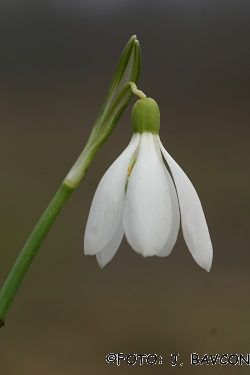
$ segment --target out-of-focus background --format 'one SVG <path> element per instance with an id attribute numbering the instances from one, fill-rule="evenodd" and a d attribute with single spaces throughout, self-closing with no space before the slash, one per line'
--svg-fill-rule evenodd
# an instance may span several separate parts
<path id="1" fill-rule="evenodd" d="M 249 365 L 190 365 L 190 353 L 217 355 L 242 353 L 246 357 L 250 350 L 250 229 L 249 169 L 250 103 L 250 0 L 108 0 L 0 1 L 0 162 L 0 281 L 2 285 L 23 245 L 40 216 L 83 147 L 105 97 L 112 75 L 124 46 L 133 34 L 137 35 L 142 48 L 143 62 L 139 88 L 158 102 L 161 110 L 161 138 L 164 145 L 190 178 L 199 193 L 205 212 L 214 248 L 214 259 L 211 272 L 207 273 L 194 262 L 180 233 L 176 246 L 168 258 L 144 258 L 132 251 L 125 240 L 111 263 L 101 270 L 94 257 L 84 256 L 82 240 L 92 198 L 101 176 L 126 146 L 131 138 L 130 113 L 134 98 L 111 136 L 99 152 L 80 185 L 67 203 L 40 250 L 8 314 L 6 325 L 0 332 L 0 373 L 4 375 L 64 375 L 133 373 L 144 374 L 249 374 Z M 157 354 L 162 357 L 162 364 L 129 366 L 124 361 L 119 368 L 114 364 L 107 364 L 104 357 L 111 352 Z M 173 368 L 170 364 L 172 353 L 179 354 L 178 365 Z"/>

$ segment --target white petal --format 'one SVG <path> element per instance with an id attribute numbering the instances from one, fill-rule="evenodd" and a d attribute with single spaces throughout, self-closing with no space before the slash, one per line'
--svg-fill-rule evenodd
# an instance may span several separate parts
<path id="1" fill-rule="evenodd" d="M 163 247 L 166 242 L 170 232 L 172 221 L 172 210 L 168 184 L 164 166 L 161 156 L 157 136 L 147 132 L 142 134 L 140 144 L 139 155 L 131 174 L 128 185 L 124 210 L 124 226 L 126 238 L 133 249 L 144 256 L 152 256 L 159 252 Z"/>
<path id="2" fill-rule="evenodd" d="M 165 168 L 169 189 L 171 199 L 172 209 L 172 225 L 170 233 L 166 243 L 165 244 L 162 250 L 158 253 L 155 255 L 158 256 L 163 257 L 168 256 L 171 252 L 174 246 L 177 239 L 180 223 L 180 216 L 179 205 L 175 187 L 171 177 L 168 171 L 165 166 Z"/>
<path id="3" fill-rule="evenodd" d="M 163 154 L 169 166 L 173 176 L 178 196 L 180 206 L 183 235 L 186 243 L 193 257 L 198 264 L 206 270 L 209 271 L 211 267 L 213 252 L 209 232 L 203 210 L 198 196 L 190 180 L 189 179 L 180 167 L 168 153 L 160 142 L 160 146 Z"/>
<path id="4" fill-rule="evenodd" d="M 86 227 L 84 241 L 84 248 L 85 254 L 91 255 L 95 254 L 104 248 L 111 239 L 115 233 L 123 213 L 124 202 L 125 198 L 125 188 L 128 168 L 130 160 L 134 153 L 139 142 L 140 136 L 139 134 L 134 134 L 129 145 L 110 167 L 103 177 L 99 184 L 93 199 Z"/>
<path id="5" fill-rule="evenodd" d="M 124 233 L 123 223 L 123 219 L 121 216 L 120 222 L 113 236 L 106 246 L 99 252 L 96 255 L 97 260 L 101 268 L 103 268 L 107 263 L 111 261 L 118 249 L 122 240 Z"/>

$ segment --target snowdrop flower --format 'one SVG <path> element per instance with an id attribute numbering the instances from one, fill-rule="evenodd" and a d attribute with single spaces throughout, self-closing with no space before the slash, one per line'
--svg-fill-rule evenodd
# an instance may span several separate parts
<path id="1" fill-rule="evenodd" d="M 209 272 L 212 261 L 212 246 L 204 214 L 198 195 L 189 179 L 180 167 L 168 153 L 163 146 L 158 135 L 160 126 L 160 115 L 158 105 L 153 99 L 144 97 L 136 102 L 132 111 L 133 136 L 128 146 L 107 171 L 100 182 L 93 199 L 86 227 L 84 242 L 85 255 L 96 255 L 99 264 L 102 268 L 113 258 L 122 240 L 124 233 L 128 242 L 133 249 L 144 256 L 155 256 L 164 257 L 169 255 L 176 241 L 180 224 L 180 216 L 183 235 L 188 248 L 194 259 L 200 266 Z M 169 169 L 164 165 L 163 156 Z"/>

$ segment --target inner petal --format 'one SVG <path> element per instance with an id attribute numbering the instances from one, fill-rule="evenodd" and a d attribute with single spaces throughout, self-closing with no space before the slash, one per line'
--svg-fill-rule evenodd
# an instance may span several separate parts
<path id="1" fill-rule="evenodd" d="M 177 239 L 179 229 L 180 225 L 180 212 L 179 207 L 176 190 L 171 176 L 170 175 L 166 167 L 165 166 L 165 170 L 169 187 L 170 194 L 171 198 L 172 208 L 172 225 L 170 233 L 166 243 L 165 244 L 163 248 L 160 252 L 156 254 L 157 256 L 162 257 L 168 256 L 171 252 L 174 246 Z"/>
<path id="2" fill-rule="evenodd" d="M 116 253 L 118 248 L 119 248 L 121 242 L 124 234 L 123 222 L 122 218 L 121 218 L 115 233 L 114 234 L 111 239 L 102 250 L 97 253 L 96 256 L 98 262 L 101 268 L 102 268 L 109 262 L 110 262 Z"/>

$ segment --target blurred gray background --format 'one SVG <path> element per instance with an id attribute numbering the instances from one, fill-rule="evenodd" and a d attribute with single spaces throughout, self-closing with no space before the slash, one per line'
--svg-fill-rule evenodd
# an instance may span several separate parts
<path id="1" fill-rule="evenodd" d="M 142 50 L 143 62 L 139 88 L 158 102 L 161 110 L 161 137 L 163 144 L 188 175 L 199 193 L 205 212 L 214 248 L 214 259 L 211 272 L 207 273 L 194 262 L 180 233 L 176 246 L 168 258 L 142 258 L 130 248 L 125 240 L 111 263 L 101 270 L 94 257 L 84 256 L 82 241 L 91 200 L 100 179 L 109 166 L 127 145 L 131 137 L 130 113 L 134 98 L 111 136 L 99 152 L 80 185 L 67 203 L 40 250 L 8 314 L 6 327 L 0 331 L 0 373 L 4 375 L 63 375 L 100 374 L 249 374 L 249 366 L 212 365 L 194 366 L 190 365 L 190 354 L 195 352 L 199 354 L 250 353 L 250 280 L 249 269 L 250 255 L 249 146 L 250 104 L 250 0 L 97 0 L 11 1 L 1 0 L 0 5 L 0 230 L 1 237 L 0 281 L 2 285 L 29 234 L 83 147 L 105 97 L 112 75 L 124 46 L 133 34 L 137 34 Z M 157 354 L 163 357 L 163 364 L 136 366 L 107 364 L 104 357 L 111 352 Z M 178 353 L 182 366 L 170 367 L 171 353 Z"/>

